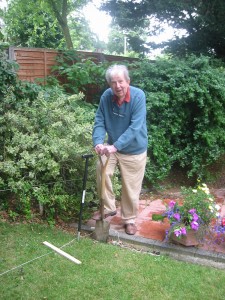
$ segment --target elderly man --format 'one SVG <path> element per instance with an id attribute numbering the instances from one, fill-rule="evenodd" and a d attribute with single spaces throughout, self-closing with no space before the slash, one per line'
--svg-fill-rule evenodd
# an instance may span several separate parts
<path id="1" fill-rule="evenodd" d="M 106 186 L 104 198 L 105 218 L 116 215 L 115 195 L 114 194 L 111 180 L 117 164 L 120 170 L 122 187 L 121 196 L 121 217 L 123 221 L 126 233 L 133 236 L 137 230 L 135 222 L 138 212 L 139 197 L 145 170 L 147 153 L 147 139 L 146 116 L 146 100 L 144 92 L 140 89 L 129 85 L 130 81 L 128 69 L 123 65 L 112 65 L 106 72 L 106 79 L 110 87 L 105 91 L 101 97 L 98 109 L 96 113 L 93 131 L 93 143 L 97 154 L 104 157 L 109 155 L 109 162 L 106 171 Z M 97 168 L 97 182 L 98 188 L 100 187 L 101 173 L 99 164 Z"/>

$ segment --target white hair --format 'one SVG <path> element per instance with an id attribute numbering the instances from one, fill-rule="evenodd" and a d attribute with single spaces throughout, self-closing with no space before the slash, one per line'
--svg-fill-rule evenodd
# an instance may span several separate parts
<path id="1" fill-rule="evenodd" d="M 114 64 L 116 65 L 111 66 L 107 69 L 106 74 L 105 76 L 108 83 L 109 85 L 111 82 L 111 80 L 114 75 L 120 74 L 122 73 L 127 81 L 131 80 L 130 79 L 129 74 L 129 72 L 126 66 L 124 65 L 120 65 Z"/>

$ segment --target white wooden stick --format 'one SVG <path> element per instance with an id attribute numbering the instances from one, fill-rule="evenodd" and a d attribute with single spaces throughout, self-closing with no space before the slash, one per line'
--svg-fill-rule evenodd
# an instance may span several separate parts
<path id="1" fill-rule="evenodd" d="M 65 257 L 71 261 L 77 264 L 81 264 L 81 261 L 78 260 L 72 256 L 65 252 L 55 246 L 51 244 L 46 241 L 44 241 L 43 244 L 50 248 L 59 254 Z"/>

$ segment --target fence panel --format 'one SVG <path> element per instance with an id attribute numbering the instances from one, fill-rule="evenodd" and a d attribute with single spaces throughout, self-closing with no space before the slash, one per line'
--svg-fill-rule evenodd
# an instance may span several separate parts
<path id="1" fill-rule="evenodd" d="M 41 79 L 45 80 L 46 76 L 51 75 L 51 69 L 56 63 L 56 57 L 58 53 L 56 50 L 45 49 L 35 48 L 23 48 L 9 47 L 9 59 L 16 61 L 19 65 L 18 76 L 20 80 L 25 80 L 33 82 L 36 79 Z"/>

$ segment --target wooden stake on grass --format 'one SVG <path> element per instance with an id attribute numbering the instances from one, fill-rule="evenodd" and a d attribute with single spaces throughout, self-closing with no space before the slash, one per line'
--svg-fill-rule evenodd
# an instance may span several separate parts
<path id="1" fill-rule="evenodd" d="M 44 242 L 43 243 L 43 244 L 50 248 L 59 254 L 65 257 L 71 261 L 77 264 L 81 264 L 81 261 L 78 260 L 72 256 L 65 252 L 55 246 L 51 244 L 46 241 Z"/>

